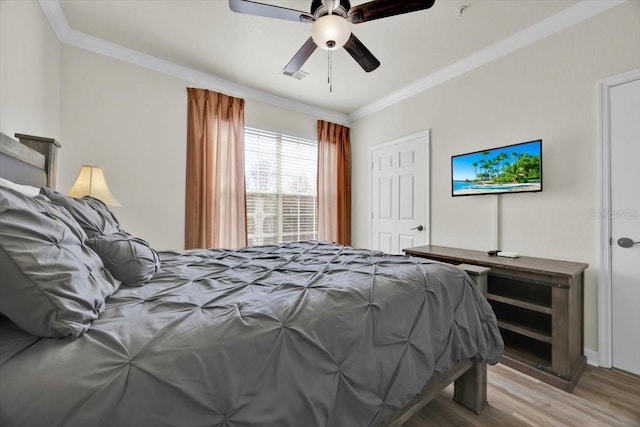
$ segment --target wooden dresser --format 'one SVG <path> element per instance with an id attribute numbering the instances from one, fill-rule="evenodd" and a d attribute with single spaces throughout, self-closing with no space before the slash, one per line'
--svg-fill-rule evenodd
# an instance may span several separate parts
<path id="1" fill-rule="evenodd" d="M 530 257 L 508 258 L 489 256 L 486 252 L 429 245 L 404 249 L 405 254 L 455 264 L 471 264 L 490 268 L 487 279 L 487 298 L 494 309 L 505 345 L 505 350 L 501 363 L 569 392 L 573 390 L 586 366 L 583 341 L 583 298 L 584 272 L 588 264 Z"/>

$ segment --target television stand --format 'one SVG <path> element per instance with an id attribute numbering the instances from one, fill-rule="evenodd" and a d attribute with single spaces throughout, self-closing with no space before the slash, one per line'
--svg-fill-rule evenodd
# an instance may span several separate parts
<path id="1" fill-rule="evenodd" d="M 429 245 L 404 249 L 405 254 L 458 265 L 469 264 L 490 268 L 487 277 L 487 289 L 486 296 L 496 315 L 505 346 L 505 352 L 499 362 L 568 392 L 573 390 L 586 366 L 583 341 L 583 298 L 584 272 L 588 264 L 530 257 L 508 258 L 489 256 L 486 252 Z"/>

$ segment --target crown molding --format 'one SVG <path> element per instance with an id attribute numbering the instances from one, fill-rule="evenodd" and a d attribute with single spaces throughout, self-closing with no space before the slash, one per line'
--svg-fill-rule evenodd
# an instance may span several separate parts
<path id="1" fill-rule="evenodd" d="M 50 1 L 39 0 L 40 6 L 49 22 L 59 41 L 63 42 L 71 29 L 65 16 L 62 10 L 58 0 Z"/>
<path id="2" fill-rule="evenodd" d="M 627 0 L 611 0 L 603 1 L 583 0 L 583 1 L 518 32 L 432 74 L 391 94 L 350 113 L 348 119 L 350 123 L 356 121 L 418 94 L 488 63 L 525 47 L 625 2 Z"/>
<path id="3" fill-rule="evenodd" d="M 439 70 L 405 87 L 352 112 L 348 115 L 296 101 L 245 86 L 196 70 L 127 48 L 75 30 L 69 26 L 58 0 L 39 0 L 40 5 L 60 42 L 169 75 L 235 96 L 254 100 L 287 109 L 301 112 L 327 120 L 346 125 L 382 110 L 495 60 L 507 55 L 621 4 L 628 0 L 584 0 L 463 59 Z"/>
<path id="4" fill-rule="evenodd" d="M 348 124 L 347 115 L 296 101 L 248 87 L 196 70 L 149 55 L 134 50 L 73 29 L 69 26 L 58 0 L 39 0 L 40 5 L 60 42 L 152 70 L 169 75 L 234 96 L 254 100 L 290 110 L 301 112 L 340 124 Z"/>

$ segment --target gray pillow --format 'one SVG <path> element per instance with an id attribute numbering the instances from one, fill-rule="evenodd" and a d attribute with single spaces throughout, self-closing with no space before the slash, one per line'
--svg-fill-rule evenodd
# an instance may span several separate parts
<path id="1" fill-rule="evenodd" d="M 116 217 L 103 202 L 90 196 L 86 196 L 80 199 L 67 196 L 49 188 L 43 187 L 40 193 L 52 201 L 66 208 L 85 231 L 89 239 L 87 243 L 102 259 L 106 267 L 123 285 L 132 286 L 141 286 L 150 280 L 160 268 L 160 261 L 157 252 L 151 248 L 147 242 L 129 235 L 120 225 Z M 112 238 L 111 234 L 117 236 Z"/>
<path id="2" fill-rule="evenodd" d="M 120 284 L 104 267 L 101 258 L 83 243 L 86 237 L 82 229 L 65 209 L 38 197 L 34 198 L 28 197 L 8 188 L 0 187 L 0 288 L 0 311 L 25 331 L 41 337 L 77 337 L 83 334 L 104 308 L 106 298 L 118 289 Z"/>
<path id="3" fill-rule="evenodd" d="M 49 188 L 43 187 L 40 191 L 41 194 L 46 196 L 53 202 L 67 209 L 73 217 L 86 233 L 88 237 L 92 237 L 121 232 L 124 232 L 115 216 L 104 203 L 99 200 L 89 196 L 81 198 L 76 198 L 70 197 Z"/>
<path id="4" fill-rule="evenodd" d="M 156 274 L 160 267 L 160 260 L 157 252 L 150 247 L 148 243 L 127 233 L 115 233 L 113 234 L 88 238 L 86 244 L 94 250 L 101 258 L 105 266 L 115 278 L 121 281 L 123 285 L 132 286 L 141 286 L 147 282 Z"/>

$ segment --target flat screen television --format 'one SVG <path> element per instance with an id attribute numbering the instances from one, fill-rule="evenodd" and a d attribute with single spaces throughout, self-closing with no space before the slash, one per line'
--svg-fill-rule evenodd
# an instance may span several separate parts
<path id="1" fill-rule="evenodd" d="M 451 179 L 452 196 L 460 196 L 530 192 L 542 192 L 542 139 L 531 141 L 458 155 L 451 156 Z"/>

